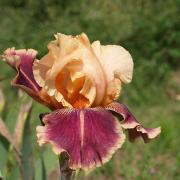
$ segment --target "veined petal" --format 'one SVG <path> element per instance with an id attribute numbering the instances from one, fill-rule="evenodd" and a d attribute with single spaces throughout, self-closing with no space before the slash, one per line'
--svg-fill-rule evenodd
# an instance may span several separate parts
<path id="1" fill-rule="evenodd" d="M 32 49 L 25 50 L 25 49 L 16 50 L 13 48 L 9 48 L 4 52 L 3 59 L 10 65 L 18 72 L 17 76 L 15 78 L 12 83 L 14 86 L 18 86 L 24 90 L 28 93 L 33 94 L 31 93 L 39 92 L 40 88 L 38 84 L 36 82 L 33 75 L 32 70 L 32 65 L 34 60 L 37 53 L 38 52 Z"/>
<path id="2" fill-rule="evenodd" d="M 142 136 L 144 142 L 148 142 L 149 140 L 154 138 L 158 136 L 160 134 L 161 130 L 161 128 L 160 127 L 156 128 L 146 128 L 142 126 L 130 112 L 126 106 L 122 104 L 115 102 L 112 103 L 106 106 L 106 109 L 116 113 L 122 116 L 124 120 L 122 122 L 121 120 L 121 125 L 123 128 L 128 130 L 129 136 L 130 141 L 134 141 L 137 137 Z"/>
<path id="3" fill-rule="evenodd" d="M 15 78 L 13 79 L 12 84 L 14 86 L 16 86 L 22 89 L 34 99 L 42 104 L 46 105 L 47 106 L 53 110 L 58 108 L 56 107 L 61 107 L 61 105 L 52 98 L 48 96 L 46 92 L 38 85 L 34 78 L 33 72 L 32 69 L 33 63 L 37 53 L 38 52 L 32 49 L 24 50 L 26 49 L 15 50 L 15 48 L 8 48 L 4 53 L 3 57 L 2 55 L 4 61 L 6 62 L 13 68 L 17 71 L 17 74 Z"/>
<path id="4" fill-rule="evenodd" d="M 82 110 L 78 109 L 61 109 L 44 116 L 43 119 L 44 126 L 37 126 L 37 132 L 38 142 L 40 146 L 46 143 L 51 143 L 53 150 L 57 155 L 64 151 L 68 153 L 69 157 L 69 167 L 73 169 L 82 169 L 87 170 L 94 167 L 100 166 L 111 158 L 113 153 L 123 144 L 125 137 L 119 124 L 117 120 L 113 117 L 111 113 L 106 110 L 102 108 L 91 108 Z"/>

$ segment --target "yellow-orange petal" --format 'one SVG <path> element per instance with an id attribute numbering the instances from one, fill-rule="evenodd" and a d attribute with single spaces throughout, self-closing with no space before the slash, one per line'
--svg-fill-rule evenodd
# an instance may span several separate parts
<path id="1" fill-rule="evenodd" d="M 99 61 L 92 48 L 88 38 L 84 33 L 80 35 L 76 36 L 69 36 L 58 33 L 56 36 L 56 40 L 49 43 L 48 48 L 50 52 L 39 61 L 35 61 L 33 69 L 35 78 L 39 85 L 44 88 L 49 96 L 54 96 L 57 101 L 67 105 L 67 103 L 70 108 L 70 104 L 72 107 L 76 100 L 81 99 L 79 100 L 87 103 L 84 107 L 88 107 L 93 104 L 97 106 L 101 104 L 103 100 L 106 89 L 106 83 L 103 70 Z M 83 73 L 84 79 L 88 79 L 90 83 L 84 85 L 75 79 L 81 79 Z M 77 95 L 77 97 L 74 96 Z"/>
<path id="2" fill-rule="evenodd" d="M 95 104 L 98 105 L 102 102 L 104 95 L 106 87 L 106 84 L 103 71 L 101 65 L 93 51 L 91 47 L 91 45 L 88 38 L 83 32 L 82 34 L 74 37 L 70 36 L 65 37 L 66 35 L 59 34 L 58 33 L 56 38 L 58 38 L 60 43 L 66 39 L 68 39 L 68 41 L 74 41 L 78 43 L 78 48 L 74 48 L 69 47 L 69 49 L 68 48 L 68 44 L 70 46 L 72 45 L 70 43 L 66 44 L 66 48 L 64 49 L 68 49 L 65 54 L 65 52 L 63 52 L 63 57 L 61 53 L 60 54 L 59 60 L 54 63 L 50 71 L 49 75 L 49 79 L 54 79 L 57 74 L 60 71 L 69 63 L 73 61 L 78 61 L 78 60 L 82 61 L 83 65 L 82 69 L 81 70 L 84 74 L 90 78 L 96 88 L 96 93 L 97 95 L 95 99 Z M 73 49 L 73 51 L 69 51 L 70 48 L 71 50 Z M 64 44 L 63 47 L 65 46 Z"/>
<path id="3" fill-rule="evenodd" d="M 90 107 L 92 105 L 95 99 L 96 95 L 96 87 L 94 86 L 89 78 L 86 78 L 85 83 L 84 81 L 84 85 L 83 87 L 79 93 L 81 94 L 88 99 L 89 103 L 85 106 Z"/>
<path id="4" fill-rule="evenodd" d="M 121 79 L 115 78 L 113 80 L 108 83 L 106 94 L 103 101 L 102 105 L 106 105 L 112 102 L 113 100 L 117 100 L 120 95 L 121 89 L 121 84 L 122 84 L 120 80 Z"/>
<path id="5" fill-rule="evenodd" d="M 69 54 L 73 52 L 77 47 L 78 49 L 78 41 L 75 39 L 70 35 L 66 35 L 61 33 L 57 33 L 55 36 L 57 45 L 59 46 L 61 51 L 60 53 L 63 55 Z"/>

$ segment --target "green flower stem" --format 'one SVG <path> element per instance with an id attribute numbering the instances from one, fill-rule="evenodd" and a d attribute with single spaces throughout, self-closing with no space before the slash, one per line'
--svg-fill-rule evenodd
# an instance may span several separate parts
<path id="1" fill-rule="evenodd" d="M 69 158 L 67 154 L 68 153 L 62 153 L 59 158 L 60 172 L 60 180 L 75 180 L 76 171 L 71 169 L 70 169 L 68 164 Z"/>

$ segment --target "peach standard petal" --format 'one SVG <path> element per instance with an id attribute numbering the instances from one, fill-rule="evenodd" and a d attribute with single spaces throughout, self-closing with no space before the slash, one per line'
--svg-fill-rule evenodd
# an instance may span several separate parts
<path id="1" fill-rule="evenodd" d="M 78 36 L 69 36 L 59 33 L 55 36 L 56 40 L 49 43 L 48 48 L 50 52 L 40 60 L 35 60 L 33 67 L 34 76 L 39 85 L 44 88 L 47 92 L 49 96 L 53 96 L 59 102 L 61 102 L 64 107 L 70 107 L 68 108 L 77 107 L 81 108 L 93 106 L 101 105 L 106 89 L 106 83 L 103 69 L 92 48 L 88 38 L 84 33 Z"/>
<path id="2" fill-rule="evenodd" d="M 121 83 L 127 83 L 131 82 L 133 71 L 133 61 L 131 56 L 128 51 L 123 48 L 123 47 L 116 45 L 107 45 L 105 46 L 101 45 L 99 41 L 96 41 L 92 43 L 92 47 L 102 66 L 106 76 L 107 84 L 107 90 L 104 99 L 103 104 L 108 104 L 115 100 L 119 97 L 121 88 Z"/>
<path id="3" fill-rule="evenodd" d="M 132 80 L 133 64 L 131 56 L 125 49 L 119 46 L 112 45 L 102 46 L 98 40 L 91 44 L 85 33 L 76 36 L 66 35 L 58 33 L 55 37 L 56 39 L 48 44 L 49 51 L 41 60 L 35 59 L 37 51 L 30 49 L 26 52 L 26 50 L 19 50 L 9 49 L 5 51 L 6 62 L 16 69 L 18 65 L 18 72 L 19 74 L 14 82 L 16 84 L 27 83 L 22 88 L 26 88 L 30 86 L 37 92 L 51 104 L 55 105 L 55 109 L 63 107 L 70 108 L 83 108 L 99 106 L 105 106 L 118 98 L 120 94 L 122 83 L 128 83 Z M 29 69 L 28 75 L 23 80 L 25 69 Z M 28 68 L 21 68 L 25 65 L 27 61 Z M 27 59 L 30 57 L 31 61 L 22 60 Z M 22 82 L 17 82 L 19 80 Z"/>

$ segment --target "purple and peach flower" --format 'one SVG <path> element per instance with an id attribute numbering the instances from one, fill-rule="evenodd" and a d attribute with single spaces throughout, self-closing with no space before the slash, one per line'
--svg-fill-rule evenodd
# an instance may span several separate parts
<path id="1" fill-rule="evenodd" d="M 15 48 L 9 48 L 4 52 L 3 59 L 12 67 L 17 71 L 17 75 L 12 82 L 12 85 L 19 87 L 23 90 L 35 100 L 44 105 L 50 108 L 52 112 L 43 116 L 42 119 L 43 125 L 37 127 L 37 136 L 39 145 L 50 143 L 55 154 L 59 155 L 63 152 L 67 153 L 69 157 L 69 167 L 74 170 L 80 169 L 87 170 L 100 166 L 109 160 L 117 149 L 121 147 L 125 140 L 125 135 L 123 130 L 127 130 L 129 138 L 132 141 L 141 136 L 145 142 L 156 137 L 161 132 L 160 128 L 146 128 L 141 125 L 130 112 L 126 106 L 116 101 L 120 95 L 122 83 L 127 83 L 131 82 L 133 71 L 133 61 L 129 52 L 120 46 L 114 45 L 101 45 L 99 41 L 96 41 L 91 44 L 86 34 L 83 33 L 77 36 L 65 35 L 59 33 L 55 35 L 55 40 L 48 44 L 49 52 L 40 60 L 36 59 L 37 51 L 30 49 L 15 50 Z M 120 116 L 122 120 L 118 119 Z"/>

